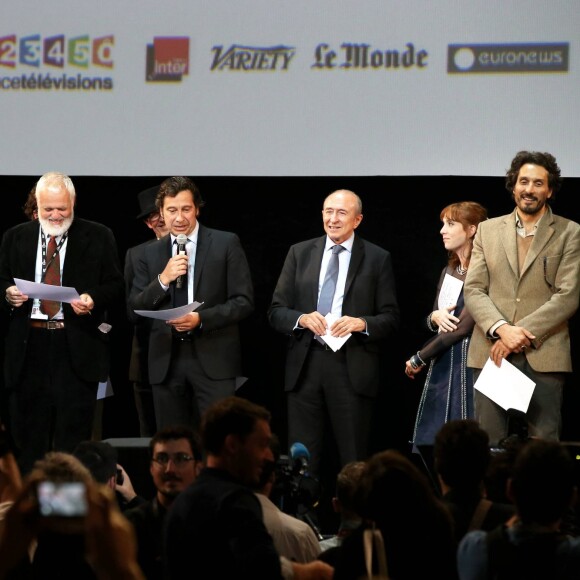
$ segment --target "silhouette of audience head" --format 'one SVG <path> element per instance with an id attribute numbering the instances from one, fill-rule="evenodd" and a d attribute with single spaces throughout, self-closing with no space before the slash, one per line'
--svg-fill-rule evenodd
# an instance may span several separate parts
<path id="1" fill-rule="evenodd" d="M 95 481 L 104 484 L 108 484 L 111 478 L 115 478 L 117 473 L 117 462 L 118 460 L 117 451 L 113 446 L 106 442 L 98 441 L 90 441 L 86 440 L 79 443 L 73 451 L 73 455 L 78 458 L 81 462 L 91 473 Z"/>
<path id="2" fill-rule="evenodd" d="M 574 463 L 567 449 L 560 442 L 537 439 L 533 439 L 523 446 L 516 459 L 512 476 L 508 483 L 508 495 L 515 505 L 519 517 L 524 524 L 536 523 L 542 525 L 548 525 L 562 519 L 575 499 L 576 492 Z"/>
<path id="3" fill-rule="evenodd" d="M 30 191 L 28 195 L 25 203 L 22 209 L 25 215 L 28 219 L 32 221 L 38 219 L 38 205 L 36 195 L 36 185 L 34 185 Z"/>
<path id="4" fill-rule="evenodd" d="M 345 538 L 336 557 L 336 576 L 357 578 L 364 574 L 364 562 L 363 537 L 365 528 L 376 527 L 383 535 L 389 575 L 395 578 L 420 578 L 429 576 L 435 568 L 442 577 L 455 578 L 455 556 L 456 544 L 453 534 L 453 524 L 450 513 L 438 498 L 426 475 L 405 456 L 397 450 L 387 450 L 375 454 L 366 461 L 355 497 L 355 506 L 363 521 L 363 525 Z M 421 546 L 421 553 L 417 552 L 417 546 Z"/>
<path id="5" fill-rule="evenodd" d="M 507 494 L 507 483 L 513 474 L 513 470 L 516 458 L 519 452 L 529 440 L 525 440 L 518 438 L 507 438 L 502 442 L 502 446 L 491 450 L 490 462 L 484 478 L 484 482 L 487 498 L 493 501 L 507 503 L 512 503 Z"/>
<path id="6" fill-rule="evenodd" d="M 207 464 L 227 471 L 241 483 L 251 486 L 257 485 L 266 462 L 274 460 L 270 446 L 271 432 L 269 423 L 271 416 L 267 409 L 241 397 L 232 396 L 219 400 L 207 409 L 202 418 L 200 433 Z"/>
<path id="7" fill-rule="evenodd" d="M 373 455 L 367 462 L 361 475 L 355 502 L 358 512 L 364 520 L 375 522 L 381 528 L 390 529 L 394 532 L 408 526 L 412 522 L 412 527 L 416 527 L 419 521 L 434 522 L 444 520 L 449 521 L 447 512 L 438 500 L 433 489 L 425 475 L 403 454 L 395 450 L 386 450 Z"/>
<path id="8" fill-rule="evenodd" d="M 255 489 L 264 493 L 269 497 L 271 496 L 272 490 L 277 478 L 277 471 L 279 462 L 281 455 L 281 447 L 279 439 L 276 434 L 272 434 L 269 446 L 272 453 L 272 459 L 267 458 L 264 462 L 261 475 Z"/>
<path id="9" fill-rule="evenodd" d="M 80 460 L 71 454 L 63 452 L 53 451 L 55 452 L 48 452 L 45 456 L 34 463 L 33 468 L 27 479 L 42 480 L 49 480 L 58 483 L 77 482 L 81 482 L 86 484 L 92 481 L 92 476 L 88 468 L 82 464 Z"/>
<path id="10" fill-rule="evenodd" d="M 359 485 L 360 479 L 365 466 L 365 461 L 353 461 L 344 465 L 337 475 L 335 494 L 332 501 L 334 511 L 341 515 L 341 519 L 358 518 L 356 513 L 355 498 L 356 491 Z"/>
<path id="11" fill-rule="evenodd" d="M 477 421 L 470 419 L 463 420 L 453 420 L 446 423 L 441 427 L 436 436 L 434 446 L 434 460 L 435 470 L 441 481 L 442 487 L 446 486 L 453 489 L 472 489 L 482 485 L 490 460 L 489 438 L 487 432 L 480 427 Z"/>

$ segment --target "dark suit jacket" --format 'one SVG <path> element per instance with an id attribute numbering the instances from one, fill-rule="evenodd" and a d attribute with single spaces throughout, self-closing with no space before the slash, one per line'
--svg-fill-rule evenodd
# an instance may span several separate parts
<path id="1" fill-rule="evenodd" d="M 107 310 L 113 306 L 122 304 L 124 288 L 117 248 L 112 231 L 103 225 L 75 217 L 69 230 L 61 285 L 75 288 L 79 294 L 88 293 L 96 303 L 91 315 L 77 316 L 69 304 L 63 303 L 66 336 L 72 368 L 82 380 L 98 382 L 107 380 L 109 369 L 108 335 L 97 329 L 106 319 Z M 39 222 L 33 221 L 18 225 L 5 232 L 0 249 L 0 290 L 3 297 L 9 286 L 14 285 L 14 277 L 34 281 L 39 235 Z M 29 299 L 22 307 L 12 309 L 6 340 L 5 372 L 7 388 L 13 388 L 18 385 L 25 360 L 30 316 L 33 300 Z M 3 306 L 10 308 L 3 298 Z"/>
<path id="2" fill-rule="evenodd" d="M 147 358 L 149 346 L 149 338 L 152 324 L 152 320 L 147 318 L 141 317 L 135 314 L 130 306 L 129 298 L 135 274 L 136 265 L 142 254 L 147 246 L 156 241 L 154 238 L 143 243 L 128 249 L 126 253 L 124 267 L 124 273 L 127 302 L 127 309 L 128 317 L 133 327 L 133 337 L 131 355 L 129 366 L 129 380 L 133 382 L 149 383 Z"/>
<path id="3" fill-rule="evenodd" d="M 163 560 L 165 568 L 164 578 L 173 580 L 183 578 L 183 570 L 195 567 L 192 576 L 199 580 L 227 579 L 234 578 L 258 580 L 272 580 L 281 579 L 280 560 L 272 539 L 263 522 L 262 513 L 259 501 L 251 489 L 235 480 L 229 473 L 220 469 L 205 467 L 195 481 L 177 496 L 165 519 Z M 192 553 L 201 555 L 192 563 Z"/>
<path id="4" fill-rule="evenodd" d="M 367 396 L 376 396 L 379 385 L 379 353 L 381 341 L 393 335 L 399 324 L 399 311 L 396 299 L 395 281 L 389 252 L 373 244 L 355 236 L 346 282 L 342 311 L 343 315 L 365 318 L 367 325 L 368 336 L 362 333 L 354 333 L 342 348 L 346 350 L 346 359 L 350 381 L 357 393 Z M 313 339 L 313 333 L 305 329 L 294 329 L 299 316 L 316 310 L 320 269 L 326 236 L 295 244 L 290 248 L 275 290 L 269 312 L 269 322 L 274 329 L 289 336 L 286 364 L 285 390 L 295 389 Z"/>
<path id="5" fill-rule="evenodd" d="M 253 312 L 253 288 L 248 263 L 238 237 L 232 233 L 207 228 L 200 224 L 197 245 L 194 276 L 194 300 L 204 303 L 198 309 L 202 325 L 195 330 L 195 348 L 200 363 L 205 373 L 212 379 L 232 378 L 241 375 L 241 349 L 238 323 Z M 147 246 L 137 262 L 130 302 L 132 308 L 138 310 L 154 310 L 171 308 L 174 283 L 166 293 L 158 282 L 158 276 L 164 269 L 171 256 L 171 237 L 167 235 Z M 163 321 L 156 320 L 152 323 L 149 351 L 149 376 L 151 384 L 158 384 L 164 381 L 170 364 L 172 348 L 172 329 Z"/>

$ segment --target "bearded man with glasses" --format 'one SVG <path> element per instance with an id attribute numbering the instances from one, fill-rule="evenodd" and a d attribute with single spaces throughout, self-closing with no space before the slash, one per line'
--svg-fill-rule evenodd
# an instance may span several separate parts
<path id="1" fill-rule="evenodd" d="M 161 579 L 163 575 L 162 552 L 162 530 L 166 513 L 179 493 L 195 481 L 201 465 L 201 448 L 196 434 L 190 427 L 176 426 L 161 429 L 151 438 L 149 446 L 151 455 L 150 471 L 154 485 L 157 491 L 153 499 L 131 510 L 127 510 L 124 514 L 134 526 L 138 545 L 138 561 L 147 579 Z"/>

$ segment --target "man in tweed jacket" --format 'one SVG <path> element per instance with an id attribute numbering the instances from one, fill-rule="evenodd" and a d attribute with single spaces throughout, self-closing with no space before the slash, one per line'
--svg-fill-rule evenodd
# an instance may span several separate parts
<path id="1" fill-rule="evenodd" d="M 550 439 L 559 439 L 561 428 L 561 412 L 562 394 L 566 374 L 572 371 L 568 322 L 578 308 L 580 285 L 580 225 L 554 214 L 548 204 L 561 187 L 560 169 L 554 157 L 548 153 L 520 151 L 514 158 L 506 175 L 506 188 L 512 193 L 516 206 L 512 213 L 481 223 L 475 237 L 473 251 L 464 289 L 466 305 L 476 322 L 468 356 L 468 366 L 476 368 L 476 377 L 489 356 L 498 367 L 505 358 L 536 383 L 526 416 L 530 435 Z M 476 416 L 490 435 L 490 442 L 493 446 L 508 434 L 506 411 L 482 393 L 475 391 Z"/>

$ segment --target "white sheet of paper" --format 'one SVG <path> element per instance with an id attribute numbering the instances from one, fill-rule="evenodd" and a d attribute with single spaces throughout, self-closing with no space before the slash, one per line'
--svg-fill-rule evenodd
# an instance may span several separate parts
<path id="1" fill-rule="evenodd" d="M 113 396 L 114 394 L 111 382 L 110 377 L 104 382 L 100 382 L 98 385 L 97 396 L 97 400 L 103 399 L 110 396 Z"/>
<path id="2" fill-rule="evenodd" d="M 175 308 L 160 310 L 134 310 L 135 313 L 143 317 L 166 321 L 176 319 L 196 310 L 202 303 L 195 301 L 190 304 Z"/>
<path id="3" fill-rule="evenodd" d="M 506 410 L 511 408 L 519 410 L 526 413 L 535 387 L 535 385 L 533 381 L 505 359 L 502 360 L 500 367 L 497 367 L 489 357 L 473 387 L 482 393 Z"/>
<path id="4" fill-rule="evenodd" d="M 64 302 L 69 303 L 80 298 L 78 292 L 73 287 L 59 286 L 33 282 L 16 278 L 14 280 L 17 287 L 21 292 L 30 298 L 47 299 L 59 302 Z"/>
<path id="5" fill-rule="evenodd" d="M 247 377 L 239 376 L 237 377 L 235 377 L 235 391 L 236 391 L 240 388 L 246 383 L 248 379 Z"/>
<path id="6" fill-rule="evenodd" d="M 327 329 L 327 334 L 320 336 L 328 345 L 331 349 L 335 352 L 341 348 L 344 344 L 350 337 L 351 333 L 343 337 L 333 337 Z M 333 313 L 328 313 L 325 317 L 329 329 L 332 325 L 338 318 L 337 316 L 332 314 Z"/>
<path id="7" fill-rule="evenodd" d="M 438 298 L 438 308 L 441 309 L 456 305 L 463 286 L 463 281 L 460 280 L 446 273 Z"/>

